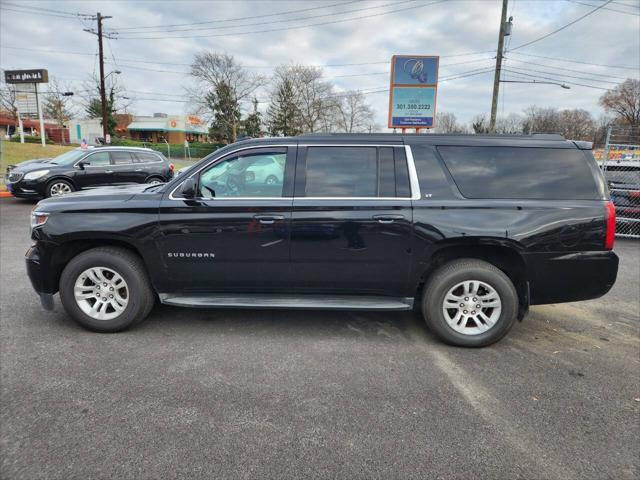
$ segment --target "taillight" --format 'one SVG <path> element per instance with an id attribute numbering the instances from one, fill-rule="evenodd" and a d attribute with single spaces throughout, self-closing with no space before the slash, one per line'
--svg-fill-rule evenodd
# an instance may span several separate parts
<path id="1" fill-rule="evenodd" d="M 616 217 L 615 206 L 612 201 L 608 201 L 606 204 L 605 220 L 606 228 L 604 247 L 607 250 L 612 250 L 614 245 L 616 224 Z"/>
<path id="2" fill-rule="evenodd" d="M 171 171 L 173 172 L 175 167 L 174 168 L 174 164 L 172 163 L 170 163 L 169 166 Z"/>

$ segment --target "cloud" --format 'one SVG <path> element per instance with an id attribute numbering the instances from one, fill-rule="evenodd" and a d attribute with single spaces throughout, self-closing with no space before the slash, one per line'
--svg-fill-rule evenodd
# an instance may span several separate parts
<path id="1" fill-rule="evenodd" d="M 228 52 L 250 67 L 269 67 L 289 63 L 310 64 L 388 62 L 393 54 L 429 54 L 442 55 L 440 77 L 446 77 L 493 65 L 497 41 L 501 2 L 488 0 L 476 1 L 451 0 L 382 16 L 312 27 L 246 35 L 233 33 L 287 27 L 338 20 L 431 3 L 427 1 L 403 2 L 388 7 L 390 0 L 371 1 L 333 6 L 327 2 L 274 1 L 166 2 L 160 1 L 24 2 L 20 5 L 87 13 L 88 8 L 113 17 L 105 21 L 105 27 L 119 31 L 123 38 L 127 28 L 220 20 L 243 17 L 248 19 L 193 26 L 193 28 L 234 26 L 263 21 L 263 25 L 147 34 L 164 37 L 151 40 L 118 39 L 105 42 L 108 71 L 119 69 L 123 72 L 118 81 L 128 89 L 130 97 L 156 99 L 135 101 L 133 111 L 139 114 L 158 112 L 180 113 L 188 108 L 177 101 L 190 81 L 188 75 L 168 71 L 186 72 L 194 53 L 204 50 Z M 624 77 L 639 77 L 640 39 L 640 9 L 635 2 L 617 3 L 615 9 L 632 13 L 627 14 L 603 9 L 559 33 L 525 48 L 507 54 L 506 68 L 522 73 L 505 73 L 505 78 L 522 80 L 533 79 L 522 74 L 543 76 L 604 88 L 612 87 Z M 96 53 L 97 44 L 95 36 L 82 31 L 96 22 L 0 10 L 0 45 L 57 51 L 53 53 L 1 48 L 0 64 L 4 68 L 48 68 L 50 74 L 80 89 L 83 81 L 98 67 L 94 56 L 66 54 L 62 52 Z M 507 44 L 512 48 L 537 38 L 579 17 L 594 8 L 564 0 L 536 1 L 510 1 L 509 15 L 514 15 L 513 34 Z M 598 116 L 601 112 L 597 102 L 603 90 L 573 85 L 569 91 L 553 85 L 510 84 L 501 84 L 500 113 L 519 112 L 531 104 L 564 108 L 583 108 Z M 460 121 L 469 121 L 473 116 L 490 110 L 493 74 L 487 73 L 440 83 L 437 110 L 454 112 Z M 389 66 L 385 64 L 324 68 L 325 76 L 341 90 L 387 88 Z M 386 125 L 388 98 L 384 92 L 367 96 L 377 113 L 377 124 Z M 530 57 L 525 54 L 572 59 L 597 64 L 625 66 L 629 69 L 619 69 Z M 177 35 L 232 34 L 224 37 L 188 38 L 165 38 Z M 330 16 L 271 24 L 275 21 L 326 14 Z M 324 6 L 313 11 L 277 15 L 273 13 Z M 471 56 L 449 57 L 458 53 L 489 52 Z M 269 75 L 270 68 L 254 70 Z M 358 13 L 340 13 L 360 9 Z M 162 63 L 139 63 L 134 60 Z M 258 95 L 266 97 L 266 89 Z M 472 60 L 476 62 L 451 65 Z"/>

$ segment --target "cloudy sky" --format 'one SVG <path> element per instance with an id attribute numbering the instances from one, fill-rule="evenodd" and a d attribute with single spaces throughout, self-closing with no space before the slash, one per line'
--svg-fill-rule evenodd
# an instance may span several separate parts
<path id="1" fill-rule="evenodd" d="M 157 112 L 188 113 L 189 105 L 184 103 L 183 88 L 189 84 L 188 67 L 195 53 L 203 51 L 227 52 L 251 70 L 269 76 L 274 66 L 290 63 L 322 66 L 326 79 L 332 81 L 338 90 L 362 89 L 377 113 L 377 123 L 386 127 L 388 92 L 390 57 L 395 54 L 417 54 L 440 55 L 441 62 L 437 110 L 452 112 L 463 122 L 489 111 L 500 15 L 501 0 L 409 0 L 351 1 L 344 0 L 198 1 L 133 0 L 129 1 L 40 1 L 0 0 L 0 64 L 3 69 L 47 68 L 50 74 L 76 92 L 77 101 L 83 94 L 83 83 L 97 68 L 97 39 L 82 29 L 95 27 L 95 22 L 76 13 L 110 15 L 104 26 L 114 38 L 105 42 L 107 71 L 121 70 L 117 80 L 134 101 L 129 111 L 141 115 Z M 509 0 L 508 15 L 513 17 L 513 33 L 508 39 L 504 79 L 524 81 L 560 81 L 572 87 L 568 90 L 555 85 L 502 84 L 498 113 L 520 112 L 529 105 L 587 109 L 597 117 L 602 113 L 597 101 L 602 92 L 627 78 L 640 77 L 640 0 Z M 534 41 L 576 20 L 574 24 L 539 41 Z M 257 93 L 260 100 L 266 99 L 265 91 Z"/>

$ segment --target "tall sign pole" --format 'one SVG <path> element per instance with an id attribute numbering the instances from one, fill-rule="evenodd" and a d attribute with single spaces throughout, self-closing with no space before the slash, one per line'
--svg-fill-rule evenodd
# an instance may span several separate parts
<path id="1" fill-rule="evenodd" d="M 506 24 L 506 20 L 508 0 L 502 0 L 502 7 L 501 20 L 499 34 L 498 46 L 496 60 L 496 67 L 494 76 L 494 80 L 492 101 L 490 121 L 489 129 L 490 133 L 494 133 L 496 120 L 498 102 L 499 88 L 503 56 L 504 42 Z"/>
<path id="2" fill-rule="evenodd" d="M 41 143 L 44 148 L 46 143 L 44 123 L 42 106 L 41 101 L 41 97 L 38 93 L 38 83 L 34 84 L 37 107 L 39 118 Z"/>

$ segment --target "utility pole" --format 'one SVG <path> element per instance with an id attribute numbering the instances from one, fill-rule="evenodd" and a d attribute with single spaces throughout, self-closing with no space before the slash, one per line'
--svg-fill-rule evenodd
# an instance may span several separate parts
<path id="1" fill-rule="evenodd" d="M 99 11 L 96 16 L 92 18 L 97 21 L 97 33 L 89 29 L 85 29 L 86 32 L 96 34 L 98 38 L 99 54 L 100 91 L 101 103 L 103 137 L 105 144 L 107 140 L 108 128 L 108 116 L 106 95 L 104 67 L 103 44 L 103 39 L 102 22 L 104 19 L 113 18 L 110 16 L 103 16 Z"/>
<path id="2" fill-rule="evenodd" d="M 498 104 L 499 86 L 501 74 L 503 55 L 506 20 L 508 0 L 502 0 L 502 9 L 497 52 L 496 61 L 496 67 L 495 69 L 492 102 L 489 130 L 490 134 L 495 132 L 496 117 Z"/>

